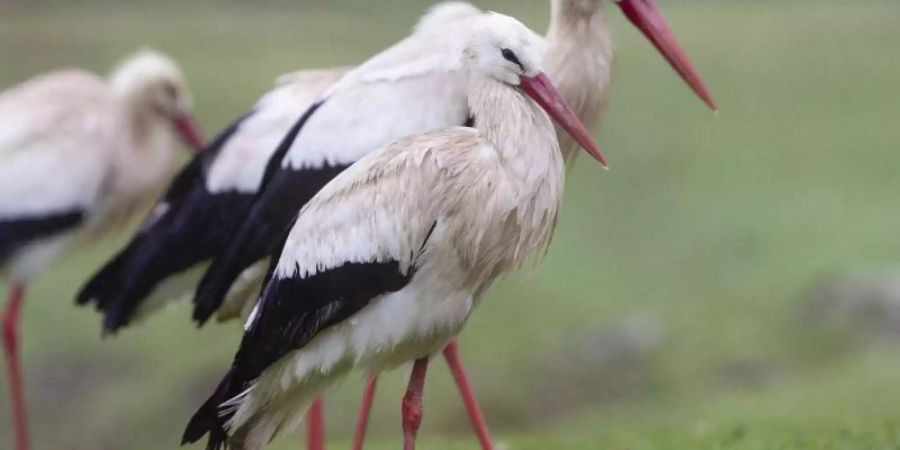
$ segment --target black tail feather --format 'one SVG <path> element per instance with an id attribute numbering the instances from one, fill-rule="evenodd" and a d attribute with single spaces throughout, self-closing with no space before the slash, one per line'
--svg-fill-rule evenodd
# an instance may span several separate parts
<path id="1" fill-rule="evenodd" d="M 126 248 L 103 266 L 93 277 L 84 284 L 76 296 L 76 303 L 80 306 L 85 306 L 93 300 L 95 300 L 97 310 L 102 310 L 106 303 L 104 294 L 108 291 L 109 280 L 116 279 L 121 271 L 124 260 L 128 258 L 130 252 Z"/>
<path id="2" fill-rule="evenodd" d="M 133 247 L 129 246 L 118 254 L 98 271 L 91 279 L 86 282 L 76 296 L 76 303 L 81 306 L 85 306 L 93 300 L 97 311 L 104 314 L 102 332 L 104 336 L 113 335 L 121 328 L 127 325 L 131 318 L 130 310 L 126 312 L 123 305 L 127 303 L 126 298 L 132 298 L 133 291 L 124 287 L 129 285 L 121 281 L 129 267 L 128 263 L 133 255 Z"/>
<path id="3" fill-rule="evenodd" d="M 197 442 L 208 434 L 207 450 L 228 450 L 228 435 L 224 426 L 232 414 L 221 414 L 220 406 L 231 397 L 233 370 L 230 370 L 213 393 L 191 418 L 183 434 L 181 445 L 185 445 Z"/>
<path id="4" fill-rule="evenodd" d="M 198 327 L 202 327 L 215 313 L 223 303 L 232 285 L 242 272 L 264 256 L 253 251 L 253 255 L 241 256 L 243 246 L 233 244 L 227 249 L 225 254 L 215 258 L 209 268 L 203 276 L 196 290 L 194 298 L 194 308 L 192 316 Z"/>
<path id="5" fill-rule="evenodd" d="M 203 254 L 195 251 L 179 252 L 177 242 L 172 242 L 164 236 L 154 233 L 154 239 L 144 239 L 140 236 L 111 260 L 87 282 L 78 294 L 76 300 L 79 305 L 85 305 L 93 301 L 97 310 L 103 315 L 103 335 L 115 334 L 122 328 L 130 324 L 140 306 L 165 279 L 203 260 Z M 191 250 L 200 248 L 199 244 Z"/>

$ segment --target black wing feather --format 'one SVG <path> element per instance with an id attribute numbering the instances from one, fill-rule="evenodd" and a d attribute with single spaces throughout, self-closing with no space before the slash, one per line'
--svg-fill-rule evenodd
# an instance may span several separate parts
<path id="1" fill-rule="evenodd" d="M 8 259 L 12 257 L 17 250 L 37 240 L 50 237 L 75 228 L 83 223 L 86 214 L 84 210 L 76 209 L 37 217 L 0 219 L 0 268 L 4 265 Z"/>
<path id="2" fill-rule="evenodd" d="M 226 446 L 224 425 L 234 412 L 220 409 L 221 404 L 241 393 L 270 366 L 292 351 L 302 348 L 321 332 L 347 319 L 362 309 L 375 297 L 402 289 L 414 276 L 413 268 L 404 273 L 396 260 L 386 262 L 350 263 L 303 278 L 298 276 L 282 279 L 273 276 L 265 289 L 256 318 L 244 337 L 231 368 L 214 393 L 192 418 L 184 434 L 184 443 L 195 442 L 209 432 L 208 450 L 215 450 Z"/>

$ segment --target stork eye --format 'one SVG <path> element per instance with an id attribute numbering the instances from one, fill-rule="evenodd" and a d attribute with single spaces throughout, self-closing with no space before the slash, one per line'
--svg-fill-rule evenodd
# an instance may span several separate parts
<path id="1" fill-rule="evenodd" d="M 519 60 L 513 51 L 507 48 L 501 49 L 501 53 L 504 59 L 515 64 L 525 73 L 525 68 L 523 64 Z"/>
<path id="2" fill-rule="evenodd" d="M 177 94 L 178 94 L 176 86 L 172 83 L 168 82 L 165 82 L 162 87 L 165 94 L 167 96 L 171 99 L 173 99 L 177 98 Z"/>

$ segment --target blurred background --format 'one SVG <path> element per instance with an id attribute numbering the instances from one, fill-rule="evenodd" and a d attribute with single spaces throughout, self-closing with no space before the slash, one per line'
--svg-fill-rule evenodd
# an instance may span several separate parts
<path id="1" fill-rule="evenodd" d="M 506 278 L 490 293 L 462 336 L 462 351 L 497 441 L 512 449 L 900 449 L 900 269 L 900 178 L 896 173 L 900 160 L 900 4 L 895 0 L 769 0 L 745 1 L 661 0 L 657 1 L 717 97 L 722 114 L 710 114 L 615 7 L 609 10 L 618 44 L 618 64 L 610 116 L 598 138 L 613 165 L 607 174 L 583 157 L 569 179 L 563 218 L 549 255 L 538 268 Z M 40 72 L 73 66 L 106 72 L 121 56 L 148 44 L 175 56 L 190 79 L 201 121 L 211 135 L 245 112 L 279 74 L 297 69 L 355 64 L 404 36 L 429 3 L 408 0 L 232 1 L 129 0 L 0 1 L 0 89 Z M 35 284 L 25 312 L 24 356 L 36 449 L 174 449 L 187 420 L 229 364 L 241 332 L 237 323 L 193 329 L 186 304 L 174 307 L 114 339 L 101 340 L 98 316 L 92 310 L 75 308 L 72 297 L 82 281 L 128 237 L 122 233 L 101 246 L 71 257 Z M 477 449 L 449 375 L 440 362 L 428 379 L 422 449 Z M 408 372 L 404 369 L 385 375 L 376 407 L 370 449 L 400 447 L 400 397 Z M 328 399 L 328 428 L 333 448 L 348 447 L 363 381 L 354 376 Z M 514 15 L 542 33 L 550 12 L 546 0 L 477 1 L 477 5 Z M 11 445 L 6 379 L 0 392 L 0 447 Z M 275 449 L 303 449 L 298 434 L 277 441 Z"/>

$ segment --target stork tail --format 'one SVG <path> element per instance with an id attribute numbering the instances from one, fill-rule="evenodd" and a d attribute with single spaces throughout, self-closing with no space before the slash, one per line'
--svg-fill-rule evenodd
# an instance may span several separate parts
<path id="1" fill-rule="evenodd" d="M 226 401 L 231 387 L 234 370 L 232 369 L 226 375 L 213 393 L 191 418 L 183 435 L 181 445 L 198 442 L 204 435 L 209 434 L 206 450 L 225 450 L 229 449 L 228 436 L 225 426 L 229 414 L 223 414 L 219 406 Z"/>

